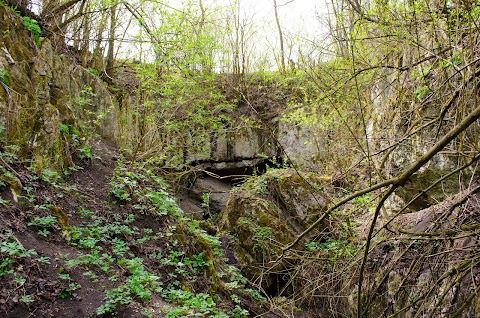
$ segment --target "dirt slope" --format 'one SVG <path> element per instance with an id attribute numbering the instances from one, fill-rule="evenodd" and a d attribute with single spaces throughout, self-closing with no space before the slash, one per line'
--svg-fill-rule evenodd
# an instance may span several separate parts
<path id="1" fill-rule="evenodd" d="M 104 292 L 102 287 L 106 282 L 101 280 L 94 282 L 83 275 L 81 268 L 67 269 L 66 260 L 79 253 L 78 248 L 70 245 L 62 236 L 62 228 L 77 224 L 82 221 L 76 213 L 80 209 L 89 210 L 99 216 L 128 215 L 128 209 L 124 206 L 108 204 L 111 200 L 107 186 L 112 177 L 118 155 L 116 149 L 103 142 L 96 142 L 91 151 L 102 157 L 91 160 L 77 161 L 78 171 L 65 178 L 68 184 L 53 186 L 40 178 L 36 180 L 29 172 L 18 167 L 24 185 L 28 184 L 25 197 L 20 197 L 17 205 L 13 200 L 12 194 L 7 187 L 3 188 L 2 199 L 10 199 L 10 204 L 2 204 L 0 216 L 0 233 L 2 240 L 2 260 L 13 259 L 14 263 L 7 267 L 2 265 L 2 270 L 13 270 L 13 273 L 0 276 L 1 286 L 0 293 L 1 317 L 85 317 L 93 313 L 103 304 Z M 7 257 L 9 253 L 3 242 L 14 245 L 15 241 L 19 250 L 37 251 L 35 256 L 25 257 L 18 255 Z M 46 218 L 53 215 L 58 219 L 53 226 L 28 226 L 29 222 L 40 216 Z M 120 317 L 138 317 L 143 316 L 131 310 L 127 310 Z M 59 221 L 63 216 L 67 224 L 61 225 Z M 77 285 L 82 287 L 75 290 Z"/>

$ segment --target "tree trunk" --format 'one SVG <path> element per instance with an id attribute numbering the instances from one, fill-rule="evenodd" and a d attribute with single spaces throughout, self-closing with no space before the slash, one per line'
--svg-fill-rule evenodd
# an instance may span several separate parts
<path id="1" fill-rule="evenodd" d="M 96 41 L 95 47 L 93 52 L 92 63 L 92 68 L 93 68 L 101 72 L 105 71 L 104 70 L 104 50 L 102 47 L 102 34 L 104 33 L 106 26 L 106 19 L 105 14 L 106 13 L 102 12 L 102 16 L 97 30 Z"/>
<path id="2" fill-rule="evenodd" d="M 117 2 L 116 2 L 114 3 L 113 3 L 110 9 L 110 25 L 108 43 L 107 60 L 106 67 L 106 71 L 110 76 L 114 68 L 114 52 L 115 38 L 115 34 L 117 19 Z"/>
<path id="3" fill-rule="evenodd" d="M 285 72 L 285 54 L 284 45 L 283 34 L 279 18 L 278 11 L 277 1 L 273 0 L 274 5 L 274 9 L 276 24 L 278 29 L 280 45 L 280 63 L 281 73 L 284 74 Z"/>

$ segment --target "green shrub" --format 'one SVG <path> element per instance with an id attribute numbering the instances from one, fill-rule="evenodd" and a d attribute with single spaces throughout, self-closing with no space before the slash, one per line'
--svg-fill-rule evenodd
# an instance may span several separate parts
<path id="1" fill-rule="evenodd" d="M 27 30 L 31 32 L 37 45 L 40 45 L 41 43 L 40 36 L 42 31 L 36 20 L 29 18 L 31 17 L 23 16 L 25 17 L 21 17 L 23 21 L 24 26 L 28 29 Z"/>

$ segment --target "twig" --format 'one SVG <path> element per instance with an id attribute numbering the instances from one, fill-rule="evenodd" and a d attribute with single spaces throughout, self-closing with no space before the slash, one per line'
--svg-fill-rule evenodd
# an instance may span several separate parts
<path id="1" fill-rule="evenodd" d="M 23 177 L 18 173 L 5 161 L 1 155 L 0 156 L 0 160 L 2 164 L 16 176 L 17 176 L 17 178 L 21 181 L 23 181 Z"/>

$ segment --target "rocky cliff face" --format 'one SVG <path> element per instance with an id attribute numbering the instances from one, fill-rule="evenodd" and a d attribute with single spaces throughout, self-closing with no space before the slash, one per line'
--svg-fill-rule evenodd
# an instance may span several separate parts
<path id="1" fill-rule="evenodd" d="M 31 159 L 34 166 L 41 169 L 46 168 L 58 169 L 70 165 L 69 144 L 60 131 L 61 124 L 82 130 L 82 134 L 98 133 L 103 137 L 115 143 L 120 139 L 120 128 L 116 119 L 118 111 L 114 100 L 100 79 L 83 68 L 78 66 L 65 56 L 56 54 L 49 39 L 42 39 L 40 45 L 36 44 L 33 37 L 25 28 L 21 19 L 4 7 L 0 7 L 0 33 L 0 66 L 4 81 L 0 88 L 0 124 L 4 126 L 4 133 L 8 142 L 19 146 L 23 155 Z M 94 127 L 93 131 L 87 131 L 87 126 Z"/>
<path id="2" fill-rule="evenodd" d="M 440 66 L 438 61 L 430 61 L 411 69 L 406 61 L 409 71 L 389 72 L 382 73 L 372 90 L 371 99 L 373 105 L 368 134 L 369 141 L 377 168 L 386 179 L 399 174 L 431 148 L 456 125 L 475 107 L 478 93 L 472 84 L 459 77 L 454 68 Z M 394 196 L 389 199 L 387 206 L 391 211 L 399 211 L 417 194 L 467 162 L 478 145 L 477 136 L 478 124 L 473 124 L 443 150 L 420 168 L 410 179 L 406 186 L 396 191 Z M 408 210 L 418 211 L 457 193 L 470 183 L 474 169 L 465 169 L 443 180 L 428 190 L 428 197 L 412 203 Z M 414 57 L 408 56 L 409 61 Z M 413 52 L 406 52 L 410 56 Z"/>
<path id="3" fill-rule="evenodd" d="M 102 137 L 120 146 L 134 148 L 141 134 L 138 119 L 135 114 L 137 101 L 133 92 L 123 92 L 121 100 L 117 100 L 110 92 L 102 80 L 64 55 L 58 55 L 49 40 L 42 38 L 40 46 L 35 42 L 34 38 L 24 26 L 22 20 L 8 9 L 0 7 L 0 31 L 3 35 L 0 39 L 0 69 L 5 80 L 0 89 L 0 122 L 5 128 L 5 135 L 9 143 L 18 145 L 22 150 L 22 154 L 32 159 L 35 166 L 39 168 L 64 167 L 70 165 L 69 144 L 60 131 L 60 124 L 75 126 L 79 129 L 93 127 L 92 131 L 82 131 L 83 134 L 97 133 Z M 282 145 L 293 160 L 305 164 L 311 163 L 318 150 L 316 144 L 310 144 L 311 132 L 303 129 L 295 129 L 286 123 L 282 123 L 278 129 L 269 130 L 261 127 L 249 127 L 245 126 L 221 129 L 217 134 L 205 138 L 202 145 L 193 145 L 195 136 L 160 136 L 169 147 L 185 153 L 177 155 L 186 163 L 202 163 L 202 167 L 217 171 L 237 171 L 253 167 L 267 158 L 283 155 L 277 145 Z"/>
<path id="4" fill-rule="evenodd" d="M 401 215 L 390 224 L 392 231 L 379 241 L 369 256 L 365 293 L 365 298 L 369 306 L 363 309 L 366 316 L 371 317 L 395 316 L 408 318 L 413 317 L 478 317 L 480 313 L 480 300 L 478 294 L 480 275 L 478 265 L 478 232 L 472 228 L 477 228 L 479 217 L 478 211 L 480 186 L 476 185 L 438 204 L 417 212 Z M 356 295 L 354 291 L 350 296 L 350 306 L 354 309 Z"/>

